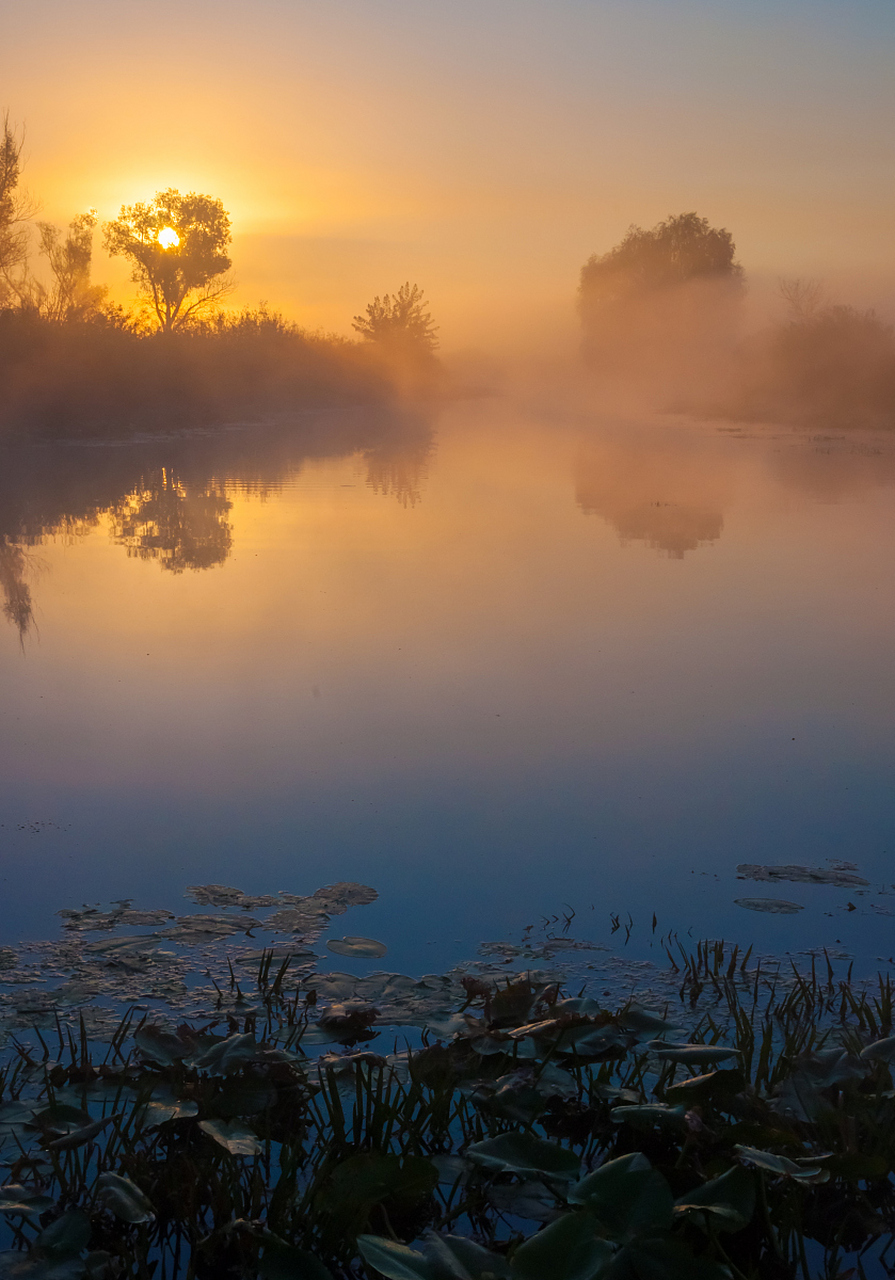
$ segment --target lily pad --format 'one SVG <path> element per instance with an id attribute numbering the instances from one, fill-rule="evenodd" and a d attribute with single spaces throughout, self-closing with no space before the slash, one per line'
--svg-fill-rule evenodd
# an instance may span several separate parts
<path id="1" fill-rule="evenodd" d="M 386 945 L 376 940 L 363 937 L 346 936 L 341 939 L 326 941 L 327 949 L 339 955 L 369 958 L 378 958 L 384 956 L 387 952 Z"/>
<path id="2" fill-rule="evenodd" d="M 123 1221 L 134 1224 L 138 1224 L 154 1220 L 155 1214 L 151 1203 L 142 1191 L 128 1178 L 112 1173 L 103 1173 L 97 1180 L 99 1198 L 108 1209 Z"/>
<path id="3" fill-rule="evenodd" d="M 490 1169 L 530 1176 L 540 1176 L 553 1180 L 570 1181 L 577 1178 L 580 1172 L 580 1159 L 575 1153 L 550 1142 L 541 1139 L 530 1133 L 509 1132 L 467 1147 L 465 1154 L 473 1162 Z"/>
<path id="4" fill-rule="evenodd" d="M 739 898 L 734 900 L 734 904 L 753 911 L 776 914 L 794 914 L 804 909 L 801 905 L 786 900 L 769 898 Z"/>
<path id="5" fill-rule="evenodd" d="M 232 1155 L 245 1156 L 261 1155 L 262 1147 L 253 1131 L 237 1121 L 207 1120 L 199 1122 L 199 1127 Z"/>
<path id="6" fill-rule="evenodd" d="M 870 882 L 853 871 L 834 866 L 830 868 L 813 868 L 794 864 L 778 865 L 744 864 L 737 865 L 737 875 L 741 878 L 752 879 L 758 881 L 782 881 L 823 884 L 845 887 L 867 886 Z"/>

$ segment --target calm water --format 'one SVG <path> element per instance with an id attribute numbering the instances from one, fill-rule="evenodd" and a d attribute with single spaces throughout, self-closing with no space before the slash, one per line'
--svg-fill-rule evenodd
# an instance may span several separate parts
<path id="1" fill-rule="evenodd" d="M 634 917 L 633 946 L 658 926 L 789 949 L 838 941 L 866 959 L 895 952 L 895 781 L 893 551 L 895 544 L 895 436 L 605 419 L 497 398 L 452 406 L 434 422 L 346 414 L 275 433 L 239 431 L 143 446 L 49 448 L 4 456 L 0 492 L 0 578 L 8 613 L 0 622 L 0 805 L 4 941 L 56 935 L 56 908 L 132 896 L 140 906 L 177 905 L 187 883 L 220 882 L 253 892 L 306 891 L 342 878 L 375 885 L 382 897 L 345 926 L 389 943 L 389 967 L 417 971 L 450 965 L 480 940 L 517 937 L 524 925 L 572 906 L 576 935 L 606 940 L 611 910 Z M 826 864 L 831 858 L 854 862 L 873 887 L 865 893 L 809 884 L 761 885 L 735 878 L 738 862 Z M 779 896 L 806 906 L 798 916 L 763 916 L 734 905 L 738 896 Z"/>

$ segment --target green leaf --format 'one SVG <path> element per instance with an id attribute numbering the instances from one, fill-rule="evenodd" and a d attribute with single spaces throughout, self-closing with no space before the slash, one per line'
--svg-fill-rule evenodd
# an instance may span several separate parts
<path id="1" fill-rule="evenodd" d="M 467 1158 L 486 1168 L 523 1175 L 539 1175 L 554 1180 L 572 1181 L 580 1174 L 580 1159 L 575 1153 L 528 1133 L 511 1132 L 472 1145 L 466 1149 L 465 1154 Z"/>
<path id="2" fill-rule="evenodd" d="M 373 1235 L 360 1235 L 357 1239 L 357 1247 L 365 1263 L 389 1280 L 439 1280 L 434 1265 L 424 1253 L 393 1241 Z"/>
<path id="3" fill-rule="evenodd" d="M 120 1118 L 118 1113 L 94 1121 L 80 1128 L 73 1130 L 46 1144 L 48 1149 L 58 1151 L 73 1149 L 90 1141 L 100 1133 L 107 1125 L 116 1121 Z"/>
<path id="4" fill-rule="evenodd" d="M 866 1061 L 880 1061 L 886 1063 L 895 1063 L 895 1036 L 890 1036 L 866 1046 L 860 1053 L 860 1058 Z"/>
<path id="5" fill-rule="evenodd" d="M 236 1120 L 230 1121 L 216 1119 L 201 1121 L 198 1127 L 233 1156 L 255 1156 L 261 1154 L 262 1148 L 255 1133 L 248 1127 Z"/>
<path id="6" fill-rule="evenodd" d="M 440 1280 L 509 1280 L 511 1270 L 505 1260 L 467 1238 L 456 1236 L 439 1236 L 434 1233 L 428 1233 L 426 1239 L 426 1252 L 433 1264 Z"/>
<path id="7" fill-rule="evenodd" d="M 41 1258 L 30 1254 L 18 1251 L 0 1252 L 0 1280 L 85 1280 L 85 1263 L 78 1258 L 62 1259 L 58 1260 Z"/>
<path id="8" fill-rule="evenodd" d="M 198 1105 L 193 1101 L 178 1098 L 172 1089 L 165 1084 L 154 1088 L 149 1100 L 135 1105 L 134 1116 L 141 1128 L 147 1128 L 164 1124 L 172 1120 L 192 1118 L 198 1114 Z"/>
<path id="9" fill-rule="evenodd" d="M 608 1242 L 597 1235 L 596 1220 L 586 1213 L 573 1213 L 561 1217 L 522 1244 L 512 1256 L 512 1274 L 515 1280 L 592 1280 L 609 1261 L 613 1251 Z"/>
<path id="10" fill-rule="evenodd" d="M 614 1257 L 607 1268 L 599 1273 L 599 1280 L 731 1280 L 731 1274 L 728 1268 L 712 1261 L 696 1257 L 680 1242 L 674 1239 L 660 1238 L 638 1240 L 624 1246 Z"/>
<path id="11" fill-rule="evenodd" d="M 215 1075 L 225 1075 L 237 1071 L 258 1057 L 258 1046 L 253 1036 L 247 1033 L 233 1035 L 222 1041 L 215 1042 L 189 1061 L 189 1065 L 200 1071 Z"/>
<path id="12" fill-rule="evenodd" d="M 164 1032 L 160 1027 L 149 1025 L 134 1033 L 133 1040 L 142 1056 L 162 1066 L 173 1066 L 194 1051 L 195 1045 L 177 1035 Z"/>
<path id="13" fill-rule="evenodd" d="M 91 1224 L 87 1215 L 79 1210 L 72 1210 L 65 1213 L 40 1233 L 35 1242 L 37 1246 L 52 1257 L 61 1258 L 78 1255 L 88 1244 L 91 1234 Z"/>
<path id="14" fill-rule="evenodd" d="M 656 1040 L 650 1042 L 647 1046 L 654 1055 L 665 1061 L 690 1065 L 715 1064 L 740 1056 L 740 1051 L 722 1046 L 691 1043 L 675 1045 Z"/>
<path id="15" fill-rule="evenodd" d="M 9 1184 L 0 1188 L 0 1214 L 17 1215 L 28 1217 L 38 1217 L 55 1203 L 53 1199 L 44 1195 L 36 1193 L 18 1184 Z"/>
<path id="16" fill-rule="evenodd" d="M 372 1152 L 354 1155 L 334 1169 L 321 1193 L 320 1200 L 323 1207 L 331 1211 L 338 1211 L 348 1206 L 371 1206 L 386 1200 L 397 1200 L 411 1205 L 428 1197 L 438 1184 L 438 1170 L 425 1158 L 417 1156 L 400 1157 Z"/>
<path id="17" fill-rule="evenodd" d="M 262 1257 L 258 1265 L 259 1280 L 332 1280 L 332 1274 L 318 1259 L 305 1250 L 276 1241 L 265 1241 Z"/>
<path id="18" fill-rule="evenodd" d="M 127 1178 L 113 1173 L 103 1173 L 97 1180 L 100 1201 L 122 1221 L 137 1224 L 151 1221 L 156 1217 L 151 1203 L 141 1190 Z"/>
<path id="19" fill-rule="evenodd" d="M 742 1145 L 736 1145 L 733 1150 L 739 1158 L 768 1173 L 806 1183 L 818 1183 L 827 1181 L 829 1177 L 828 1171 L 822 1168 L 819 1162 L 823 1157 L 796 1162 L 785 1157 Z"/>
<path id="20" fill-rule="evenodd" d="M 369 958 L 379 958 L 387 954 L 387 946 L 376 940 L 362 937 L 346 936 L 339 940 L 330 940 L 326 942 L 327 949 L 339 955 Z"/>
<path id="21" fill-rule="evenodd" d="M 683 1129 L 686 1125 L 686 1109 L 683 1105 L 674 1107 L 658 1103 L 643 1103 L 645 1104 L 615 1106 L 610 1113 L 610 1119 L 615 1123 L 628 1122 L 640 1128 L 649 1128 L 657 1124 Z"/>
<path id="22" fill-rule="evenodd" d="M 609 1234 L 619 1240 L 627 1240 L 645 1231 L 670 1227 L 674 1202 L 671 1190 L 665 1179 L 641 1153 L 633 1153 L 605 1163 L 594 1172 L 571 1188 L 568 1197 L 570 1203 L 582 1205 L 596 1216 Z"/>
<path id="23" fill-rule="evenodd" d="M 734 1166 L 723 1174 L 690 1191 L 676 1201 L 676 1213 L 694 1218 L 697 1223 L 704 1224 L 707 1213 L 711 1216 L 712 1225 L 719 1231 L 734 1232 L 743 1229 L 751 1220 L 754 1213 L 756 1197 L 754 1176 L 740 1166 Z"/>

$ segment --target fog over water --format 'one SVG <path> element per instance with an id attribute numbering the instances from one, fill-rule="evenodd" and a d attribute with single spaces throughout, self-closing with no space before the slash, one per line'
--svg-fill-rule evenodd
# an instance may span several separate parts
<path id="1" fill-rule="evenodd" d="M 150 443 L 5 447 L 0 509 L 0 583 L 7 609 L 0 635 L 0 821 L 5 845 L 3 940 L 52 935 L 56 908 L 132 896 L 143 906 L 166 904 L 189 883 L 220 882 L 254 892 L 303 891 L 343 878 L 375 885 L 381 900 L 365 910 L 364 928 L 390 945 L 389 967 L 419 972 L 455 962 L 481 940 L 507 937 L 567 904 L 576 910 L 575 934 L 606 941 L 610 912 L 630 912 L 645 945 L 654 910 L 661 928 L 736 939 L 777 950 L 837 942 L 869 961 L 889 949 L 894 764 L 891 549 L 895 520 L 895 436 L 878 430 L 809 429 L 596 410 L 570 391 L 530 390 L 451 401 L 437 414 L 342 409 L 297 431 L 199 433 Z M 761 886 L 736 879 L 738 863 L 829 865 L 827 859 L 854 862 L 871 887 L 863 892 L 820 885 Z M 805 907 L 797 916 L 764 916 L 734 905 L 736 897 L 780 896 Z"/>

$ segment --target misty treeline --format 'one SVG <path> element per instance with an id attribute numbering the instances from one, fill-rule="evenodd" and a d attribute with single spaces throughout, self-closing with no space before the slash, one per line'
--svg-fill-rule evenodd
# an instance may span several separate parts
<path id="1" fill-rule="evenodd" d="M 606 387 L 641 394 L 644 399 L 671 409 L 711 412 L 739 418 L 890 424 L 895 416 L 895 331 L 872 310 L 862 310 L 827 299 L 819 282 L 800 279 L 780 280 L 779 293 L 783 318 L 752 333 L 744 333 L 745 274 L 729 230 L 711 227 L 706 219 L 692 212 L 669 217 L 648 231 L 633 225 L 621 242 L 605 254 L 592 256 L 582 267 L 578 297 L 585 362 Z"/>
<path id="2" fill-rule="evenodd" d="M 353 322 L 357 340 L 306 331 L 263 304 L 235 312 L 221 309 L 235 286 L 230 276 L 231 220 L 220 199 L 168 189 L 148 201 L 122 206 L 118 218 L 99 226 L 95 210 L 76 216 L 65 230 L 37 218 L 38 207 L 21 186 L 23 138 L 6 116 L 0 125 L 0 435 L 89 436 L 281 417 L 334 403 L 379 403 L 393 401 L 396 393 L 428 396 L 439 384 L 436 329 L 420 288 L 407 282 L 392 295 L 377 296 Z M 98 231 L 107 254 L 126 261 L 136 290 L 136 304 L 128 309 L 110 299 L 108 288 L 92 279 L 94 242 Z"/>

